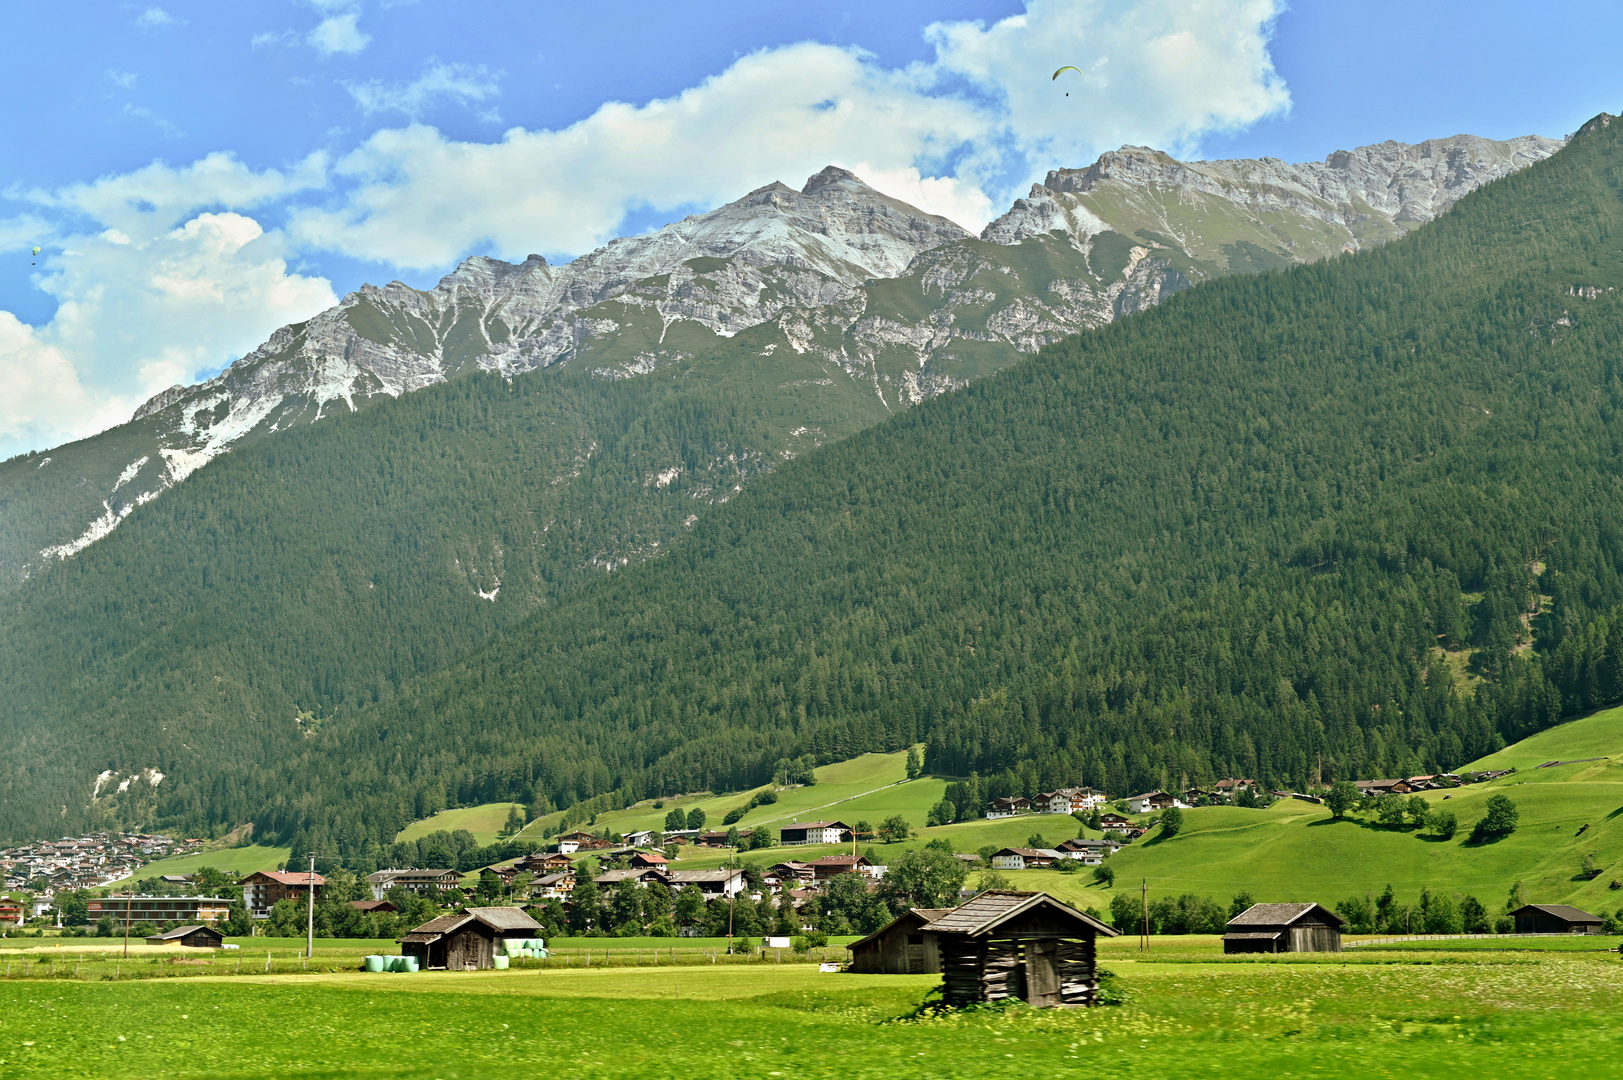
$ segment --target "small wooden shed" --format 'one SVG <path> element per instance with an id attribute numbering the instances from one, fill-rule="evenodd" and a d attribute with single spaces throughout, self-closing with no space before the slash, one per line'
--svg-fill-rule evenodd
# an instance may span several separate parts
<path id="1" fill-rule="evenodd" d="M 1510 913 L 1515 921 L 1515 931 L 1519 934 L 1600 934 L 1604 927 L 1604 919 L 1569 905 L 1538 905 L 1528 904 Z"/>
<path id="2" fill-rule="evenodd" d="M 1270 903 L 1254 905 L 1228 922 L 1223 940 L 1225 953 L 1337 952 L 1342 951 L 1341 938 L 1342 919 L 1333 912 L 1316 903 Z"/>
<path id="3" fill-rule="evenodd" d="M 168 931 L 147 937 L 145 943 L 156 945 L 179 945 L 196 948 L 220 948 L 224 942 L 222 933 L 210 926 L 199 924 L 176 927 Z"/>
<path id="4" fill-rule="evenodd" d="M 492 967 L 499 941 L 509 938 L 528 938 L 536 936 L 542 926 L 518 907 L 475 907 L 465 909 L 464 914 L 443 916 L 417 927 L 400 940 L 403 955 L 416 957 L 422 970 L 478 970 Z"/>
<path id="5" fill-rule="evenodd" d="M 922 927 L 923 935 L 936 937 L 941 959 L 945 1003 L 953 1007 L 1017 997 L 1036 1007 L 1088 1006 L 1096 1003 L 1098 988 L 1096 937 L 1117 935 L 1116 930 L 1044 893 L 993 890 L 984 892 Z"/>
<path id="6" fill-rule="evenodd" d="M 848 946 L 853 958 L 848 970 L 855 973 L 914 974 L 938 973 L 942 970 L 938 942 L 936 935 L 923 933 L 923 927 L 950 912 L 949 908 L 933 909 L 911 908 L 881 929 Z"/>

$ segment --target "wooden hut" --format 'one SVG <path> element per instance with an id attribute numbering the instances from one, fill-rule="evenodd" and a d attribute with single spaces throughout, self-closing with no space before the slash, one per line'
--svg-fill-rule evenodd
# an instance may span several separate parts
<path id="1" fill-rule="evenodd" d="M 949 913 L 952 909 L 931 909 L 911 908 L 881 929 L 848 946 L 853 958 L 848 970 L 857 973 L 912 974 L 941 973 L 941 967 L 938 939 L 923 932 L 924 926 Z"/>
<path id="2" fill-rule="evenodd" d="M 490 968 L 498 947 L 496 943 L 509 938 L 532 938 L 541 929 L 540 924 L 518 907 L 475 907 L 466 909 L 464 914 L 441 916 L 418 927 L 399 940 L 403 955 L 416 957 L 423 970 L 474 970 Z"/>
<path id="3" fill-rule="evenodd" d="M 221 932 L 208 925 L 197 924 L 177 927 L 168 931 L 147 937 L 145 943 L 156 945 L 179 945 L 196 948 L 220 948 L 223 943 L 223 936 Z"/>
<path id="4" fill-rule="evenodd" d="M 1515 921 L 1515 931 L 1519 934 L 1600 934 L 1604 927 L 1604 919 L 1569 905 L 1538 905 L 1528 904 L 1510 913 Z"/>
<path id="5" fill-rule="evenodd" d="M 1254 905 L 1228 922 L 1223 940 L 1225 953 L 1336 952 L 1341 952 L 1341 929 L 1344 921 L 1333 912 L 1315 903 L 1272 903 Z"/>
<path id="6" fill-rule="evenodd" d="M 1098 984 L 1095 941 L 1099 935 L 1115 936 L 1118 931 L 1044 893 L 992 890 L 981 894 L 922 927 L 923 935 L 936 938 L 942 964 L 944 1001 L 953 1007 L 1017 997 L 1037 1007 L 1086 1006 L 1096 1003 Z"/>

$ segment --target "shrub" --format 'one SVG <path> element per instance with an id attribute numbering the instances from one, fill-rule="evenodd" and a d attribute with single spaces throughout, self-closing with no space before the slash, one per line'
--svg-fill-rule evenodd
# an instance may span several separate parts
<path id="1" fill-rule="evenodd" d="M 822 948 L 827 945 L 829 938 L 827 934 L 819 930 L 808 930 L 801 935 L 794 937 L 792 941 L 792 946 L 795 952 L 803 954 L 814 948 Z"/>
<path id="2" fill-rule="evenodd" d="M 1093 873 L 1093 879 L 1097 882 L 1102 883 L 1108 887 L 1112 887 L 1116 876 L 1114 868 L 1107 863 L 1104 863 L 1094 868 Z"/>
<path id="3" fill-rule="evenodd" d="M 1445 840 L 1452 839 L 1456 833 L 1458 826 L 1457 817 L 1452 810 L 1437 810 L 1427 815 L 1426 822 L 1433 832 Z"/>
<path id="4" fill-rule="evenodd" d="M 1162 837 L 1171 837 L 1176 835 L 1181 829 L 1184 823 L 1184 816 L 1180 808 L 1172 807 L 1163 812 L 1160 819 Z"/>

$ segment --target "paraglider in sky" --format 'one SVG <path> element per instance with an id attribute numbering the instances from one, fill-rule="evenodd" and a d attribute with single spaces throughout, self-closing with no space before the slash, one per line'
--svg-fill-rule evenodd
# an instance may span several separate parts
<path id="1" fill-rule="evenodd" d="M 1066 71 L 1076 71 L 1079 75 L 1083 73 L 1078 67 L 1067 65 L 1056 70 L 1052 76 L 1051 81 L 1057 80 L 1060 74 Z M 1069 96 L 1068 91 L 1065 96 Z"/>
<path id="2" fill-rule="evenodd" d="M 40 246 L 36 245 L 32 249 L 32 256 L 36 258 L 41 250 Z"/>

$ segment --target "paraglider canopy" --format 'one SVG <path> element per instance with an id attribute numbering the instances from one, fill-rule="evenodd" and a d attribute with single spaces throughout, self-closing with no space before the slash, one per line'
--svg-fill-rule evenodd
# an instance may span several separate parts
<path id="1" fill-rule="evenodd" d="M 1081 70 L 1077 67 L 1068 65 L 1059 68 L 1054 73 L 1050 81 L 1057 80 L 1058 76 L 1065 71 L 1075 71 L 1081 74 Z"/>

